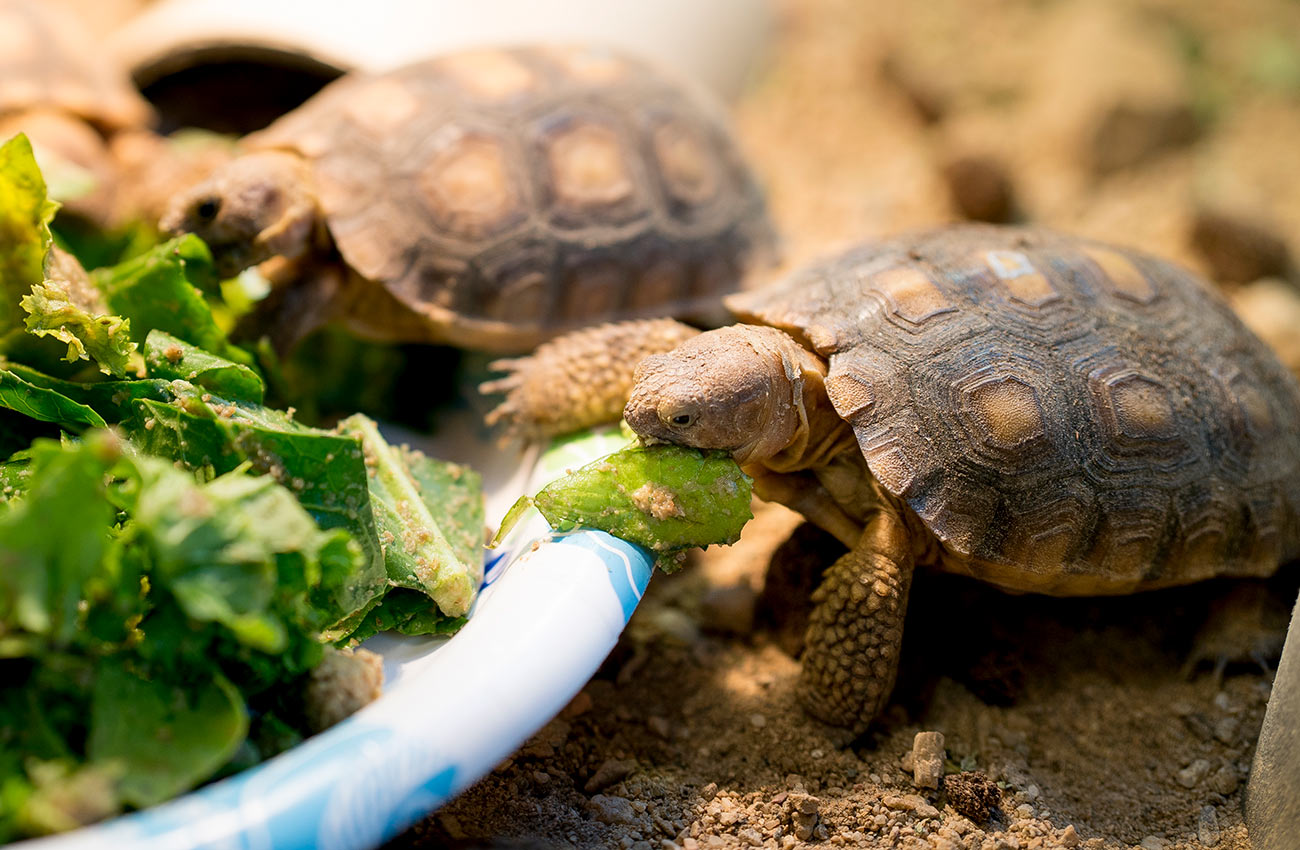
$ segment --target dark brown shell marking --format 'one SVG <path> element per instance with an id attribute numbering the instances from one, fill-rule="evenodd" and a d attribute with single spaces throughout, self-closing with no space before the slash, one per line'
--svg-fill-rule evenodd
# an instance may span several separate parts
<path id="1" fill-rule="evenodd" d="M 734 289 L 755 253 L 771 251 L 772 236 L 760 191 L 730 137 L 722 114 L 708 100 L 631 57 L 592 48 L 525 48 L 460 52 L 378 76 L 343 78 L 251 140 L 250 146 L 296 148 L 312 160 L 329 226 L 343 258 L 364 277 L 383 283 L 401 302 L 451 330 L 451 340 L 501 350 L 521 350 L 568 329 L 597 322 L 654 315 L 685 316 L 716 305 L 721 295 Z"/>
<path id="2" fill-rule="evenodd" d="M 1115 593 L 1230 574 L 1264 575 L 1300 551 L 1300 385 L 1202 280 L 1175 265 L 1136 251 L 1040 230 L 968 226 L 917 234 L 860 248 L 797 275 L 778 287 L 729 299 L 741 319 L 774 325 L 802 338 L 830 360 L 827 389 L 838 412 L 851 423 L 872 473 L 891 493 L 903 498 L 952 555 L 949 566 L 1010 587 L 1056 593 Z"/>

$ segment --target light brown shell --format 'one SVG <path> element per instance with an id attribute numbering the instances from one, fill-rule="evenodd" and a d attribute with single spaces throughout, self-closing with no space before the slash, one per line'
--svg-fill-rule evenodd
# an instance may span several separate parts
<path id="1" fill-rule="evenodd" d="M 106 52 L 72 15 L 61 14 L 58 7 L 42 0 L 0 0 L 0 115 L 31 109 L 57 109 L 88 121 L 106 132 L 147 126 L 152 117 L 152 110 L 132 85 L 126 73 L 108 60 Z"/>
<path id="2" fill-rule="evenodd" d="M 600 321 L 716 311 L 720 295 L 736 289 L 746 267 L 758 254 L 770 253 L 773 239 L 761 193 L 740 157 L 718 109 L 699 94 L 630 57 L 596 48 L 518 48 L 455 53 L 378 76 L 344 78 L 248 141 L 251 148 L 288 148 L 310 158 L 330 231 L 344 260 L 363 277 L 380 283 L 406 307 L 426 317 L 432 339 L 499 351 L 523 350 L 566 330 Z"/>
<path id="3" fill-rule="evenodd" d="M 786 329 L 830 359 L 827 389 L 836 410 L 852 425 L 871 472 L 888 491 L 904 500 L 946 549 L 946 566 L 1015 589 L 1064 594 L 1118 593 L 1224 575 L 1266 575 L 1300 551 L 1300 385 L 1205 283 L 1180 267 L 1135 251 L 1040 230 L 967 226 L 916 234 L 859 248 L 793 277 L 780 286 L 728 300 L 741 319 Z"/>

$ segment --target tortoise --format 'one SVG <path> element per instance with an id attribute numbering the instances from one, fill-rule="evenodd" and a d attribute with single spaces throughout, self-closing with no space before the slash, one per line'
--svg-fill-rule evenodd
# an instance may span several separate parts
<path id="1" fill-rule="evenodd" d="M 99 225 L 119 219 L 118 166 L 110 145 L 123 137 L 147 131 L 154 111 L 134 88 L 124 70 L 111 63 L 74 16 L 62 13 L 58 5 L 38 0 L 0 0 L 0 140 L 25 131 L 35 146 L 47 172 L 54 178 L 61 164 L 65 172 L 82 172 L 68 183 L 75 187 L 65 203 L 70 212 Z"/>
<path id="2" fill-rule="evenodd" d="M 692 86 L 673 79 L 639 59 L 600 47 L 525 46 L 450 53 L 381 74 L 347 74 L 242 144 L 246 153 L 174 199 L 161 224 L 169 232 L 195 232 L 207 242 L 224 276 L 267 260 L 276 287 L 248 328 L 266 332 L 282 351 L 319 325 L 337 320 L 359 335 L 385 341 L 442 343 L 489 352 L 519 353 L 554 335 L 599 321 L 651 316 L 721 316 L 720 295 L 736 289 L 749 266 L 771 252 L 773 237 L 758 184 L 742 160 L 720 109 Z"/>
<path id="3" fill-rule="evenodd" d="M 911 576 L 916 565 L 974 577 L 1009 591 L 1065 596 L 1123 594 L 1222 576 L 1265 577 L 1300 552 L 1300 385 L 1205 282 L 1177 266 L 1138 251 L 1040 229 L 965 224 L 862 245 L 796 273 L 769 288 L 733 295 L 725 301 L 741 323 L 696 335 L 672 351 L 640 359 L 624 416 L 643 440 L 731 450 L 763 497 L 783 502 L 842 541 L 850 550 L 827 569 L 814 595 L 800 676 L 803 702 L 815 717 L 861 732 L 880 710 L 893 685 Z M 568 372 L 562 337 L 541 350 L 517 374 L 544 381 Z M 639 357 L 608 356 L 617 368 L 630 369 Z"/>

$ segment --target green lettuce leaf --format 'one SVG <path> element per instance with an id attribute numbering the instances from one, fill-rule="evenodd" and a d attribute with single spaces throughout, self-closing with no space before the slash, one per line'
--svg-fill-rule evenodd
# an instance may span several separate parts
<path id="1" fill-rule="evenodd" d="M 113 586 L 116 575 L 111 530 L 117 513 L 107 499 L 106 467 L 115 460 L 118 450 L 112 438 L 101 433 L 80 448 L 68 451 L 54 441 L 38 441 L 31 450 L 31 474 L 26 480 L 27 495 L 0 504 L 0 638 L 15 638 L 23 634 L 42 637 L 48 645 L 61 646 L 72 642 L 78 631 L 80 605 L 99 595 L 95 588 Z M 0 651 L 0 655 L 27 654 L 26 643 L 18 640 Z"/>
<path id="2" fill-rule="evenodd" d="M 65 345 L 65 361 L 91 360 L 105 373 L 119 375 L 127 373 L 134 349 L 127 322 L 109 314 L 105 303 L 74 258 L 53 246 L 50 222 L 59 206 L 47 199 L 46 186 L 26 137 L 19 135 L 0 146 L 0 338 L 6 351 L 45 362 L 57 356 L 43 344 L 35 345 L 20 332 L 24 328 L 32 335 Z"/>
<path id="3" fill-rule="evenodd" d="M 423 592 L 433 599 L 444 614 L 457 618 L 467 613 L 482 577 L 482 556 L 466 562 L 457 556 L 425 502 L 412 475 L 403 462 L 400 454 L 384 440 L 375 423 L 359 413 L 338 423 L 341 433 L 358 438 L 365 453 L 371 500 L 382 544 L 389 582 L 393 585 Z"/>
<path id="4" fill-rule="evenodd" d="M 689 547 L 734 543 L 751 515 L 752 481 L 728 453 L 666 445 L 650 447 L 636 446 L 624 449 L 587 465 L 547 485 L 531 500 L 553 527 L 565 530 L 579 525 L 598 528 L 660 553 L 659 565 L 666 570 L 674 567 L 671 555 Z"/>
<path id="5" fill-rule="evenodd" d="M 146 678 L 118 663 L 108 662 L 98 669 L 91 699 L 90 732 L 86 751 L 92 764 L 111 766 L 121 771 L 118 787 L 123 802 L 139 807 L 154 805 L 194 787 L 226 763 L 246 738 L 249 720 L 240 691 L 220 672 L 192 681 L 170 683 L 159 677 Z"/>
<path id="6" fill-rule="evenodd" d="M 364 619 L 349 636 L 353 642 L 363 641 L 383 631 L 394 631 L 411 636 L 437 634 L 446 635 L 455 634 L 468 620 L 464 617 L 450 617 L 440 612 L 434 602 L 424 593 L 404 588 L 393 588 L 384 597 L 381 603 L 367 614 Z"/>
<path id="7" fill-rule="evenodd" d="M 52 422 L 73 430 L 82 430 L 85 426 L 104 427 L 106 422 L 95 410 L 70 398 L 55 390 L 39 386 L 28 381 L 9 369 L 0 369 L 0 405 L 34 419 L 47 422 Z"/>
<path id="8" fill-rule="evenodd" d="M 75 382 L 53 377 L 23 364 L 0 360 L 0 367 L 33 387 L 49 391 L 89 408 L 109 423 L 117 423 L 134 415 L 136 410 L 132 403 L 138 399 L 149 399 L 165 402 L 173 401 L 176 397 L 172 390 L 173 382 L 160 379 L 121 380 L 92 382 Z M 75 417 L 64 420 L 54 420 L 67 427 L 74 425 L 79 421 Z"/>
<path id="9" fill-rule="evenodd" d="M 26 137 L 21 134 L 0 145 L 0 334 L 6 334 L 22 328 L 23 313 L 19 303 L 44 277 L 44 261 L 51 242 L 49 224 L 59 206 L 47 199 L 45 183 Z"/>
<path id="10" fill-rule="evenodd" d="M 243 404 L 200 393 L 179 380 L 170 386 L 177 396 L 170 403 L 151 399 L 135 399 L 136 414 L 123 424 L 133 443 L 149 453 L 177 460 L 194 469 L 206 469 L 220 475 L 248 462 L 255 472 L 265 472 L 289 489 L 322 529 L 342 528 L 348 531 L 365 552 L 364 560 L 344 584 L 333 588 L 336 621 L 328 627 L 332 634 L 354 622 L 378 602 L 388 583 L 367 481 L 365 462 L 359 443 L 351 437 L 301 425 L 282 412 L 256 405 Z"/>
<path id="11" fill-rule="evenodd" d="M 149 332 L 144 344 L 144 356 L 147 371 L 151 378 L 184 380 L 229 400 L 261 404 L 265 390 L 265 385 L 260 375 L 250 367 L 213 354 L 190 344 L 160 329 L 155 329 Z"/>
<path id="12" fill-rule="evenodd" d="M 214 319 L 211 309 L 200 292 L 215 276 L 210 252 L 198 236 L 186 235 L 159 245 L 141 255 L 109 268 L 95 270 L 91 276 L 112 311 L 130 322 L 131 332 L 136 342 L 143 342 L 154 329 L 164 331 L 192 345 L 229 360 L 247 365 L 253 362 L 251 355 L 230 343 Z"/>
<path id="13" fill-rule="evenodd" d="M 485 537 L 485 511 L 481 474 L 466 466 L 432 458 L 417 450 L 404 445 L 398 447 L 399 457 L 414 482 L 422 500 L 438 523 L 451 549 L 463 563 L 482 562 Z"/>

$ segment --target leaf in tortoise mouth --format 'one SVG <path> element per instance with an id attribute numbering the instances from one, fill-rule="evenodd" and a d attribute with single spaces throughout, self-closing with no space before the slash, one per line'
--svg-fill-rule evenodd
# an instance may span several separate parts
<path id="1" fill-rule="evenodd" d="M 565 530 L 580 526 L 600 529 L 658 553 L 658 565 L 667 571 L 677 568 L 679 552 L 692 547 L 734 543 L 751 515 L 752 482 L 727 451 L 706 451 L 674 445 L 628 447 L 587 465 L 545 486 L 532 500 L 521 500 L 508 514 L 496 539 L 500 539 L 530 502 L 537 507 L 554 529 Z"/>

